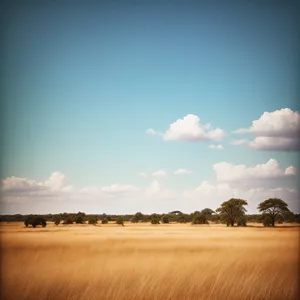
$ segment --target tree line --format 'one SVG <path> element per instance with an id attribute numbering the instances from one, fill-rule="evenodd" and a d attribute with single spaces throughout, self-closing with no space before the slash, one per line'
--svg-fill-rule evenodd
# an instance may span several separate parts
<path id="1" fill-rule="evenodd" d="M 75 223 L 80 224 L 86 223 L 95 225 L 98 223 L 105 224 L 112 222 L 124 226 L 124 222 L 128 222 L 137 223 L 141 222 L 155 224 L 182 223 L 203 224 L 216 223 L 225 224 L 228 226 L 247 226 L 247 223 L 261 223 L 265 226 L 274 227 L 276 223 L 281 223 L 286 222 L 291 223 L 295 222 L 300 224 L 300 214 L 295 214 L 288 209 L 288 205 L 282 200 L 278 198 L 271 198 L 262 202 L 258 206 L 259 214 L 246 214 L 247 200 L 233 198 L 222 203 L 215 211 L 209 208 L 205 208 L 200 211 L 196 211 L 189 214 L 178 211 L 173 211 L 166 214 L 160 214 L 156 213 L 150 214 L 144 214 L 140 212 L 133 214 L 118 215 L 110 214 L 85 214 L 84 212 L 36 215 L 23 215 L 19 214 L 11 215 L 4 215 L 0 216 L 0 222 L 24 222 L 26 227 L 30 225 L 35 227 L 40 225 L 44 227 L 47 225 L 47 222 L 53 222 L 57 225 L 61 224 L 66 225 Z"/>

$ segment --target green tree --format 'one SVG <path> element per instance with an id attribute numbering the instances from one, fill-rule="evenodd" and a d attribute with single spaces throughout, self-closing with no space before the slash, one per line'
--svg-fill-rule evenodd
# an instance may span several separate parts
<path id="1" fill-rule="evenodd" d="M 88 224 L 95 225 L 97 224 L 98 219 L 95 217 L 90 217 L 88 220 Z"/>
<path id="2" fill-rule="evenodd" d="M 166 223 L 165 224 L 169 223 L 169 216 L 167 215 L 163 215 L 161 219 L 162 223 Z"/>
<path id="3" fill-rule="evenodd" d="M 116 224 L 124 226 L 123 218 L 120 216 L 119 215 L 116 219 Z"/>
<path id="4" fill-rule="evenodd" d="M 107 218 L 103 218 L 105 219 L 102 219 L 101 224 L 107 224 L 108 222 Z"/>
<path id="5" fill-rule="evenodd" d="M 282 200 L 278 198 L 269 198 L 269 199 L 262 202 L 258 205 L 258 210 L 271 219 L 271 224 L 273 228 L 275 225 L 276 218 L 280 215 L 283 215 L 283 213 L 288 212 L 289 212 L 288 205 Z"/>
<path id="6" fill-rule="evenodd" d="M 204 208 L 206 209 L 201 210 L 201 214 L 202 213 L 207 216 L 211 216 L 214 212 L 215 213 L 212 209 L 208 208 Z"/>
<path id="7" fill-rule="evenodd" d="M 231 199 L 222 203 L 220 207 L 215 211 L 220 214 L 221 219 L 226 222 L 227 226 L 234 226 L 234 224 L 240 216 L 241 217 L 245 215 L 246 210 L 244 206 L 247 205 L 247 201 L 241 199 L 231 198 Z"/>
<path id="8" fill-rule="evenodd" d="M 83 224 L 84 222 L 84 220 L 82 216 L 80 215 L 78 216 L 76 216 L 75 219 L 75 223 L 78 224 Z"/>
<path id="9" fill-rule="evenodd" d="M 208 224 L 207 218 L 205 214 L 201 213 L 195 213 L 193 216 L 192 220 L 192 224 Z"/>
<path id="10" fill-rule="evenodd" d="M 133 216 L 131 220 L 131 223 L 138 223 L 139 220 L 138 219 L 136 216 Z"/>
<path id="11" fill-rule="evenodd" d="M 155 214 L 153 214 L 150 216 L 151 224 L 160 224 L 160 220 L 159 222 L 160 218 L 160 216 L 159 215 L 154 213 Z"/>
<path id="12" fill-rule="evenodd" d="M 141 212 L 137 212 L 135 215 L 135 219 L 136 218 L 138 222 L 143 220 L 144 216 Z"/>
<path id="13" fill-rule="evenodd" d="M 61 221 L 61 220 L 60 216 L 56 216 L 54 220 L 54 224 L 57 225 L 59 225 Z"/>

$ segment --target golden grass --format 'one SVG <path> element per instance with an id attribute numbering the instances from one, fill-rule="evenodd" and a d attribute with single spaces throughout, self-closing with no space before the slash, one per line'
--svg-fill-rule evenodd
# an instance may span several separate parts
<path id="1" fill-rule="evenodd" d="M 57 226 L 50 224 L 45 228 L 26 228 L 20 223 L 0 225 L 1 239 L 2 299 L 53 299 L 57 300 L 78 299 L 116 299 L 120 300 L 155 299 L 167 300 L 202 299 L 260 300 L 265 299 L 280 300 L 299 299 L 299 228 L 229 228 L 223 225 L 193 226 L 186 224 L 153 225 L 145 224 L 127 224 L 123 227 L 108 224 L 103 226 L 83 225 Z"/>

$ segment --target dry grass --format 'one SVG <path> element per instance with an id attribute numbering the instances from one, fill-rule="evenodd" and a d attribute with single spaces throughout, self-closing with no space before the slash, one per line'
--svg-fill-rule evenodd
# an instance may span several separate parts
<path id="1" fill-rule="evenodd" d="M 2 299 L 53 299 L 57 300 L 62 299 L 116 299 L 120 300 L 155 299 L 167 300 L 172 299 L 221 299 L 241 300 L 246 299 L 260 300 L 265 299 L 279 300 L 298 299 L 299 293 L 299 228 L 228 228 L 224 225 L 194 226 L 187 224 L 150 225 L 146 224 L 126 224 L 124 228 L 113 225 L 96 226 L 88 225 L 57 226 L 50 224 L 45 228 L 24 228 L 23 223 L 1 224 L 2 270 Z"/>

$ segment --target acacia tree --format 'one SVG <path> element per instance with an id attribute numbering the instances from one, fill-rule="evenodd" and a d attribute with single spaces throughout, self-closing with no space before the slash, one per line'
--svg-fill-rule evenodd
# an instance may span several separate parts
<path id="1" fill-rule="evenodd" d="M 233 198 L 229 200 L 222 203 L 220 208 L 216 209 L 216 213 L 220 213 L 222 219 L 226 220 L 227 225 L 234 226 L 234 224 L 237 220 L 239 218 L 245 214 L 246 210 L 244 206 L 248 205 L 247 201 L 240 199 Z"/>
<path id="2" fill-rule="evenodd" d="M 272 226 L 273 228 L 275 225 L 276 217 L 284 215 L 282 213 L 289 212 L 288 205 L 282 200 L 278 198 L 269 198 L 269 199 L 262 202 L 258 205 L 258 210 L 263 213 L 266 217 L 270 218 Z"/>

